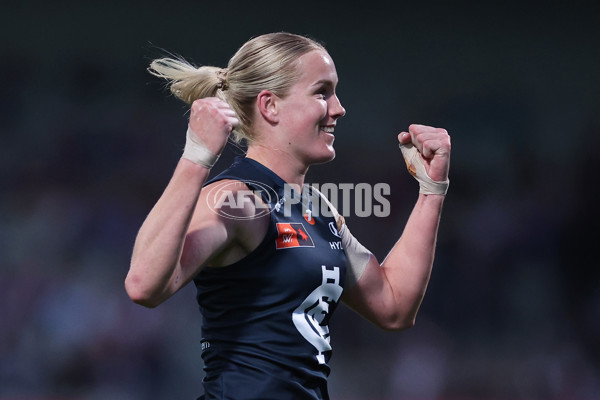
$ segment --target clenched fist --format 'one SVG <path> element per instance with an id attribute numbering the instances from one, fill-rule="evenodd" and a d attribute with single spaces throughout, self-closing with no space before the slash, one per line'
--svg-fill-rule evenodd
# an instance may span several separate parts
<path id="1" fill-rule="evenodd" d="M 448 133 L 445 129 L 415 124 L 409 126 L 408 132 L 401 132 L 398 137 L 400 145 L 405 145 L 412 144 L 417 150 L 424 166 L 427 174 L 433 181 L 440 182 L 446 181 L 448 178 L 450 162 L 451 144 L 450 137 Z"/>
<path id="2" fill-rule="evenodd" d="M 196 100 L 192 103 L 190 114 L 189 127 L 192 132 L 192 140 L 199 139 L 199 142 L 204 144 L 207 150 L 215 155 L 219 155 L 225 146 L 228 138 L 233 129 L 239 125 L 239 121 L 235 113 L 227 103 L 215 97 L 210 97 Z"/>

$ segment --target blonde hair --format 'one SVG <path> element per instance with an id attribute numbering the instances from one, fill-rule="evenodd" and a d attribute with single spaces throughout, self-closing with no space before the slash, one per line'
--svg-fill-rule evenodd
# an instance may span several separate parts
<path id="1" fill-rule="evenodd" d="M 151 74 L 169 80 L 170 91 L 178 98 L 189 104 L 198 99 L 206 97 L 218 97 L 227 102 L 236 113 L 241 124 L 234 132 L 234 140 L 239 143 L 243 140 L 252 141 L 255 134 L 252 129 L 252 124 L 256 97 L 263 90 L 268 90 L 283 98 L 288 94 L 290 88 L 299 78 L 300 72 L 296 67 L 296 62 L 300 56 L 314 50 L 326 50 L 321 44 L 307 37 L 285 32 L 277 32 L 263 35 L 250 39 L 231 58 L 226 69 L 212 66 L 196 67 L 182 58 L 163 58 L 152 61 L 148 70 Z"/>

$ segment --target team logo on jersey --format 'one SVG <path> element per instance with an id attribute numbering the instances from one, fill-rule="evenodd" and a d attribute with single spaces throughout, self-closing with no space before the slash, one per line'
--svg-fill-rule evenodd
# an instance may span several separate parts
<path id="1" fill-rule="evenodd" d="M 335 266 L 331 267 L 322 265 L 322 284 L 315 289 L 292 314 L 292 320 L 297 330 L 317 351 L 316 358 L 320 365 L 327 362 L 325 353 L 332 350 L 328 325 L 331 314 L 339 301 L 343 289 L 341 284 L 340 268 Z"/>
<path id="2" fill-rule="evenodd" d="M 276 249 L 281 249 L 299 247 L 314 247 L 314 242 L 306 230 L 302 223 L 277 223 L 278 236 L 276 240 Z"/>

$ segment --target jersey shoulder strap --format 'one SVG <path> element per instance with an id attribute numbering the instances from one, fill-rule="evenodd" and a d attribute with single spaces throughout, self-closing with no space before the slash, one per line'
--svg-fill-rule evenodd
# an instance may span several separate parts
<path id="1" fill-rule="evenodd" d="M 274 188 L 284 188 L 285 182 L 279 176 L 255 160 L 245 157 L 238 157 L 228 168 L 216 176 L 212 178 L 205 183 L 205 186 L 220 180 L 227 179 L 237 180 L 243 182 L 252 187 L 256 186 L 256 183 L 262 184 Z"/>

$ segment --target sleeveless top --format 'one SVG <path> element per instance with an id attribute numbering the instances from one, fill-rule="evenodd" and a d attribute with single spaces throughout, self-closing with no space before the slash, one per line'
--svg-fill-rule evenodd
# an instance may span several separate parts
<path id="1" fill-rule="evenodd" d="M 346 257 L 333 217 L 304 215 L 311 205 L 299 200 L 300 195 L 290 190 L 279 176 L 258 162 L 248 158 L 238 158 L 230 167 L 207 183 L 230 179 L 244 182 L 249 189 L 259 194 L 268 207 L 270 222 L 266 235 L 257 248 L 240 261 L 226 267 L 204 267 L 194 280 L 197 290 L 197 299 L 202 317 L 202 353 L 205 375 L 204 381 L 205 399 L 303 400 L 328 399 L 327 382 L 331 349 L 328 322 L 340 299 L 346 277 Z M 304 191 L 311 191 L 310 187 L 305 186 Z"/>

